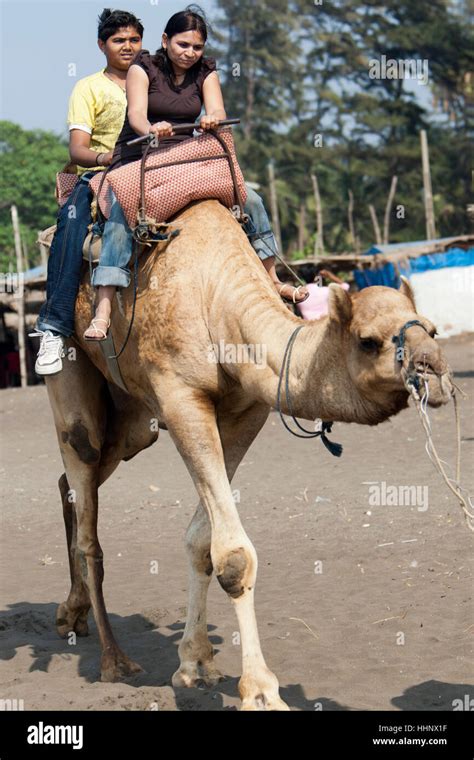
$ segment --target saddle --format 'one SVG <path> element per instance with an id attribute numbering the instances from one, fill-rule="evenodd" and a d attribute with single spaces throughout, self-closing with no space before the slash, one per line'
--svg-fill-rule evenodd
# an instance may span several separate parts
<path id="1" fill-rule="evenodd" d="M 210 198 L 217 199 L 231 210 L 240 224 L 245 224 L 248 218 L 243 209 L 247 196 L 244 179 L 236 158 L 232 130 L 221 127 L 198 136 L 184 140 L 178 145 L 163 149 L 153 154 L 153 141 L 148 135 L 143 138 L 149 142 L 141 159 L 109 172 L 113 165 L 90 180 L 89 185 L 95 195 L 90 209 L 93 220 L 83 246 L 83 257 L 91 264 L 99 260 L 101 245 L 100 222 L 109 217 L 113 192 L 121 206 L 138 245 L 149 245 L 156 240 L 170 240 L 179 233 L 179 229 L 170 230 L 168 220 L 195 200 Z M 117 354 L 110 330 L 106 340 L 99 343 L 114 383 L 128 393 L 117 362 L 126 345 L 133 323 L 137 285 L 138 248 L 135 257 L 133 309 L 126 340 Z M 66 203 L 78 180 L 77 176 L 66 170 L 57 175 L 56 196 L 60 207 Z M 39 233 L 38 242 L 49 249 L 56 229 L 55 225 Z M 223 120 L 222 125 L 237 124 L 239 120 Z M 182 129 L 200 125 L 194 124 L 177 127 Z"/>
<path id="2" fill-rule="evenodd" d="M 93 225 L 89 225 L 89 231 L 84 242 L 83 249 L 83 259 L 89 262 L 89 249 L 91 249 L 92 258 L 92 262 L 96 264 L 99 260 L 101 247 L 101 238 L 97 236 L 93 236 L 91 229 Z M 36 242 L 50 250 L 54 235 L 56 231 L 57 225 L 53 225 L 38 233 Z"/>
<path id="3" fill-rule="evenodd" d="M 247 197 L 245 182 L 236 157 L 232 131 L 228 126 L 184 140 L 178 145 L 162 148 L 158 151 L 153 151 L 153 142 L 149 143 L 141 160 L 134 161 L 114 170 L 112 164 L 109 169 L 92 178 L 89 184 L 97 199 L 100 211 L 105 218 L 109 218 L 113 191 L 123 210 L 129 226 L 133 229 L 147 218 L 158 226 L 166 224 L 169 219 L 195 200 L 215 198 L 228 208 L 237 205 L 242 209 Z"/>
<path id="4" fill-rule="evenodd" d="M 169 239 L 180 231 L 169 232 L 168 220 L 194 200 L 213 198 L 218 200 L 233 211 L 239 211 L 236 215 L 241 224 L 245 221 L 243 206 L 247 197 L 245 182 L 236 157 L 232 131 L 229 127 L 222 127 L 217 130 L 184 140 L 178 145 L 163 149 L 154 153 L 150 142 L 141 159 L 109 172 L 113 165 L 103 172 L 98 172 L 90 181 L 89 185 L 93 192 L 92 215 L 94 221 L 90 226 L 83 247 L 83 258 L 92 263 L 98 262 L 101 248 L 101 238 L 94 224 L 100 217 L 103 221 L 109 217 L 113 192 L 121 206 L 137 242 L 145 242 L 150 239 Z M 74 167 L 69 163 L 56 177 L 56 197 L 60 207 L 66 203 L 78 180 Z M 49 248 L 56 229 L 54 225 L 39 234 L 38 242 Z"/>

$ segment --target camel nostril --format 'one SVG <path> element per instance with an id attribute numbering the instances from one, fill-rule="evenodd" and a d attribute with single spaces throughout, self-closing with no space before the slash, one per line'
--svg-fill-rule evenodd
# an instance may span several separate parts
<path id="1" fill-rule="evenodd" d="M 440 354 L 438 355 L 434 352 L 426 353 L 424 352 L 413 357 L 412 358 L 412 365 L 415 371 L 420 374 L 424 374 L 441 376 L 448 371 L 448 366 L 446 361 Z"/>
<path id="2" fill-rule="evenodd" d="M 427 362 L 416 362 L 415 365 L 415 370 L 417 373 L 424 374 L 437 374 L 437 373 L 431 364 Z"/>

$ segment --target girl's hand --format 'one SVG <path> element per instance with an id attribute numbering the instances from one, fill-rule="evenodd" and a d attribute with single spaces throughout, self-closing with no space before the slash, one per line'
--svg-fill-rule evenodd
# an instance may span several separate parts
<path id="1" fill-rule="evenodd" d="M 170 123 L 165 121 L 161 121 L 151 125 L 150 133 L 155 135 L 156 137 L 161 138 L 173 135 L 173 127 Z"/>
<path id="2" fill-rule="evenodd" d="M 219 120 L 216 116 L 212 115 L 206 115 L 201 118 L 200 123 L 200 131 L 205 131 L 217 127 Z"/>
<path id="3" fill-rule="evenodd" d="M 104 166 L 108 166 L 111 164 L 113 155 L 113 151 L 109 151 L 105 153 L 102 153 L 101 165 Z"/>

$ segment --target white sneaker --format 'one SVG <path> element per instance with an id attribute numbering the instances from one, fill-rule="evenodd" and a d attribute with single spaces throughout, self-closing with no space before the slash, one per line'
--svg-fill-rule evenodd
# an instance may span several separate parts
<path id="1" fill-rule="evenodd" d="M 50 375 L 58 373 L 62 370 L 62 359 L 65 355 L 64 342 L 63 336 L 55 334 L 49 330 L 43 331 L 39 330 L 29 334 L 32 337 L 41 336 L 41 341 L 35 365 L 35 372 L 39 375 Z"/>

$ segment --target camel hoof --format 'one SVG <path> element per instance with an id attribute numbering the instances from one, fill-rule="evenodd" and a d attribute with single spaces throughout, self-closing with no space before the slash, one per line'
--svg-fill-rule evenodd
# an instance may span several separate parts
<path id="1" fill-rule="evenodd" d="M 210 687 L 214 686 L 221 681 L 225 680 L 225 676 L 217 669 L 215 665 L 211 663 L 207 664 L 200 664 L 193 662 L 184 664 L 172 675 L 172 684 L 174 688 L 187 688 L 196 687 L 203 685 Z"/>
<path id="2" fill-rule="evenodd" d="M 101 672 L 101 682 L 111 683 L 121 681 L 139 673 L 145 672 L 141 666 L 133 661 L 124 654 L 120 652 L 113 655 L 105 655 L 102 657 Z"/>
<path id="3" fill-rule="evenodd" d="M 239 694 L 241 698 L 241 711 L 290 711 L 289 706 L 279 697 L 279 684 L 275 675 L 266 666 L 257 674 L 242 676 L 239 682 Z"/>
<path id="4" fill-rule="evenodd" d="M 254 697 L 243 700 L 240 711 L 290 711 L 289 707 L 279 696 L 271 698 L 267 698 L 264 694 L 259 694 Z"/>
<path id="5" fill-rule="evenodd" d="M 56 615 L 56 627 L 58 634 L 61 638 L 66 638 L 72 631 L 78 636 L 85 636 L 89 635 L 89 630 L 87 621 L 88 609 L 86 613 L 84 610 L 70 610 L 66 602 L 59 604 Z"/>

